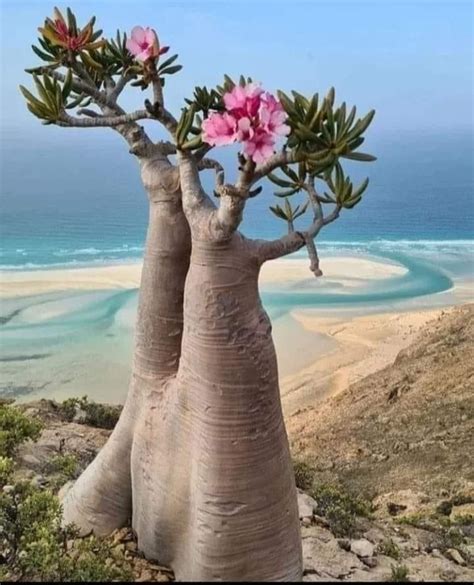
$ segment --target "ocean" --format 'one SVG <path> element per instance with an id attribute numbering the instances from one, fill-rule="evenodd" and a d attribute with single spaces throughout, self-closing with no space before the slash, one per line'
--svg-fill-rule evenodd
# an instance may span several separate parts
<path id="1" fill-rule="evenodd" d="M 450 292 L 457 283 L 472 282 L 474 263 L 474 189 L 472 136 L 468 131 L 448 136 L 411 134 L 371 138 L 366 150 L 378 156 L 377 163 L 347 165 L 356 181 L 370 176 L 370 185 L 362 203 L 325 229 L 317 242 L 323 270 L 326 257 L 347 256 L 394 264 L 406 270 L 389 278 L 361 282 L 351 289 L 336 279 L 313 279 L 308 272 L 308 282 L 299 288 L 283 283 L 262 287 L 262 299 L 273 321 L 284 323 L 293 308 L 366 311 L 452 302 Z M 9 147 L 2 152 L 1 193 L 1 244 L 0 271 L 40 270 L 137 262 L 142 257 L 148 206 L 135 163 L 118 137 L 99 130 L 69 130 L 40 128 L 37 136 L 6 135 Z M 0 396 L 31 397 L 45 396 L 60 398 L 82 393 L 99 398 L 104 384 L 115 389 L 116 402 L 124 398 L 128 381 L 137 293 L 136 289 L 101 291 L 72 291 L 2 299 L 1 305 Z M 242 230 L 248 237 L 273 238 L 283 233 L 285 226 L 270 213 L 267 206 L 276 202 L 269 183 L 262 194 L 248 203 Z M 234 167 L 230 155 L 222 148 L 218 155 L 227 168 Z M 212 189 L 212 175 L 205 177 L 205 187 Z"/>

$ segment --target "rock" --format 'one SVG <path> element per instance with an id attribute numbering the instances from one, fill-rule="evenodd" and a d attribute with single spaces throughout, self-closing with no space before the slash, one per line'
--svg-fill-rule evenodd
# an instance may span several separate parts
<path id="1" fill-rule="evenodd" d="M 320 516 L 316 515 L 314 515 L 313 518 L 314 522 L 320 526 L 324 527 L 325 528 L 329 528 L 329 522 L 324 518 Z"/>
<path id="2" fill-rule="evenodd" d="M 377 558 L 373 557 L 361 557 L 361 561 L 367 566 L 370 568 L 372 568 L 376 567 L 378 563 Z"/>
<path id="3" fill-rule="evenodd" d="M 312 523 L 311 518 L 309 517 L 303 517 L 301 521 L 302 525 L 306 526 L 310 526 Z"/>
<path id="4" fill-rule="evenodd" d="M 466 563 L 461 554 L 456 549 L 450 548 L 445 551 L 445 556 L 459 565 L 464 566 Z"/>
<path id="5" fill-rule="evenodd" d="M 310 536 L 303 539 L 303 557 L 304 567 L 307 573 L 315 573 L 319 579 L 307 579 L 312 580 L 327 581 L 331 579 L 342 579 L 350 574 L 356 569 L 362 569 L 365 567 L 355 555 L 341 549 L 336 539 L 326 530 L 313 525 L 312 529 L 319 529 L 320 534 L 315 530 L 314 531 L 315 536 Z"/>
<path id="6" fill-rule="evenodd" d="M 312 518 L 313 514 L 317 507 L 317 502 L 310 496 L 301 491 L 298 490 L 298 501 L 299 517 L 300 519 L 307 518 Z"/>
<path id="7" fill-rule="evenodd" d="M 368 557 L 372 557 L 374 553 L 375 548 L 372 543 L 365 539 L 359 539 L 357 540 L 353 540 L 350 545 L 350 550 L 360 558 Z"/>
<path id="8" fill-rule="evenodd" d="M 3 485 L 2 491 L 7 494 L 12 492 L 13 490 L 14 492 L 14 486 L 12 485 L 5 485 L 4 487 Z"/>
<path id="9" fill-rule="evenodd" d="M 152 572 L 146 569 L 142 571 L 139 577 L 134 580 L 137 582 L 148 582 L 152 580 L 153 576 Z"/>

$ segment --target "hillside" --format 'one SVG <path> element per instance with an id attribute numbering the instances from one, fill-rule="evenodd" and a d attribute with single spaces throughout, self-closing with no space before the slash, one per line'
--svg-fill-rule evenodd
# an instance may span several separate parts
<path id="1" fill-rule="evenodd" d="M 371 496 L 404 489 L 420 490 L 435 498 L 447 492 L 452 493 L 469 489 L 474 481 L 474 467 L 468 453 L 474 453 L 474 304 L 448 310 L 438 319 L 429 323 L 415 342 L 406 349 L 401 351 L 393 364 L 357 382 L 341 393 L 325 401 L 316 408 L 309 407 L 291 417 L 287 422 L 293 453 L 313 465 L 319 475 L 327 479 L 335 477 L 358 492 Z"/>

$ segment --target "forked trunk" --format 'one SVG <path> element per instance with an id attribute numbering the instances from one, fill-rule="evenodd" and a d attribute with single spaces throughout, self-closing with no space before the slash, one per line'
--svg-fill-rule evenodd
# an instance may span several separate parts
<path id="1" fill-rule="evenodd" d="M 294 477 L 281 409 L 276 358 L 271 336 L 271 324 L 261 304 L 258 291 L 258 277 L 262 256 L 257 245 L 236 234 L 221 243 L 193 240 L 190 266 L 190 234 L 177 191 L 173 192 L 174 173 L 156 183 L 156 168 L 145 165 L 142 174 L 150 195 L 150 218 L 140 296 L 131 386 L 121 418 L 107 444 L 64 498 L 64 520 L 78 525 L 84 531 L 104 535 L 130 521 L 137 534 L 139 547 L 148 557 L 172 566 L 179 581 L 296 581 L 302 577 L 301 545 Z"/>
<path id="2" fill-rule="evenodd" d="M 301 576 L 301 549 L 294 479 L 280 401 L 276 360 L 269 319 L 262 307 L 258 292 L 259 263 L 249 242 L 236 233 L 229 242 L 217 243 L 193 241 L 191 263 L 186 282 L 184 309 L 184 331 L 180 364 L 176 379 L 150 395 L 147 407 L 143 409 L 141 422 L 136 427 L 132 457 L 133 497 L 133 526 L 137 533 L 139 547 L 148 556 L 172 565 L 179 580 L 270 581 L 299 580 Z"/>

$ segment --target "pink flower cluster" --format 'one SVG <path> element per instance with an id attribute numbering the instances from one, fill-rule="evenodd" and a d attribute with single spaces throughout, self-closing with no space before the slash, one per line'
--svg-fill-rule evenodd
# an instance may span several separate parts
<path id="1" fill-rule="evenodd" d="M 236 86 L 229 92 L 224 94 L 223 98 L 226 111 L 222 113 L 212 113 L 202 124 L 202 140 L 213 146 L 222 146 L 237 142 L 242 143 L 244 154 L 258 164 L 264 163 L 274 152 L 275 143 L 278 137 L 287 135 L 291 129 L 285 123 L 287 116 L 280 102 L 271 94 L 263 91 L 259 85 L 252 83 L 242 86 Z"/>
<path id="2" fill-rule="evenodd" d="M 150 59 L 159 57 L 159 55 L 166 53 L 170 47 L 160 47 L 158 37 L 154 29 L 148 27 L 144 28 L 136 25 L 131 31 L 131 35 L 126 44 L 127 49 L 135 56 L 137 60 L 144 62 Z"/>

